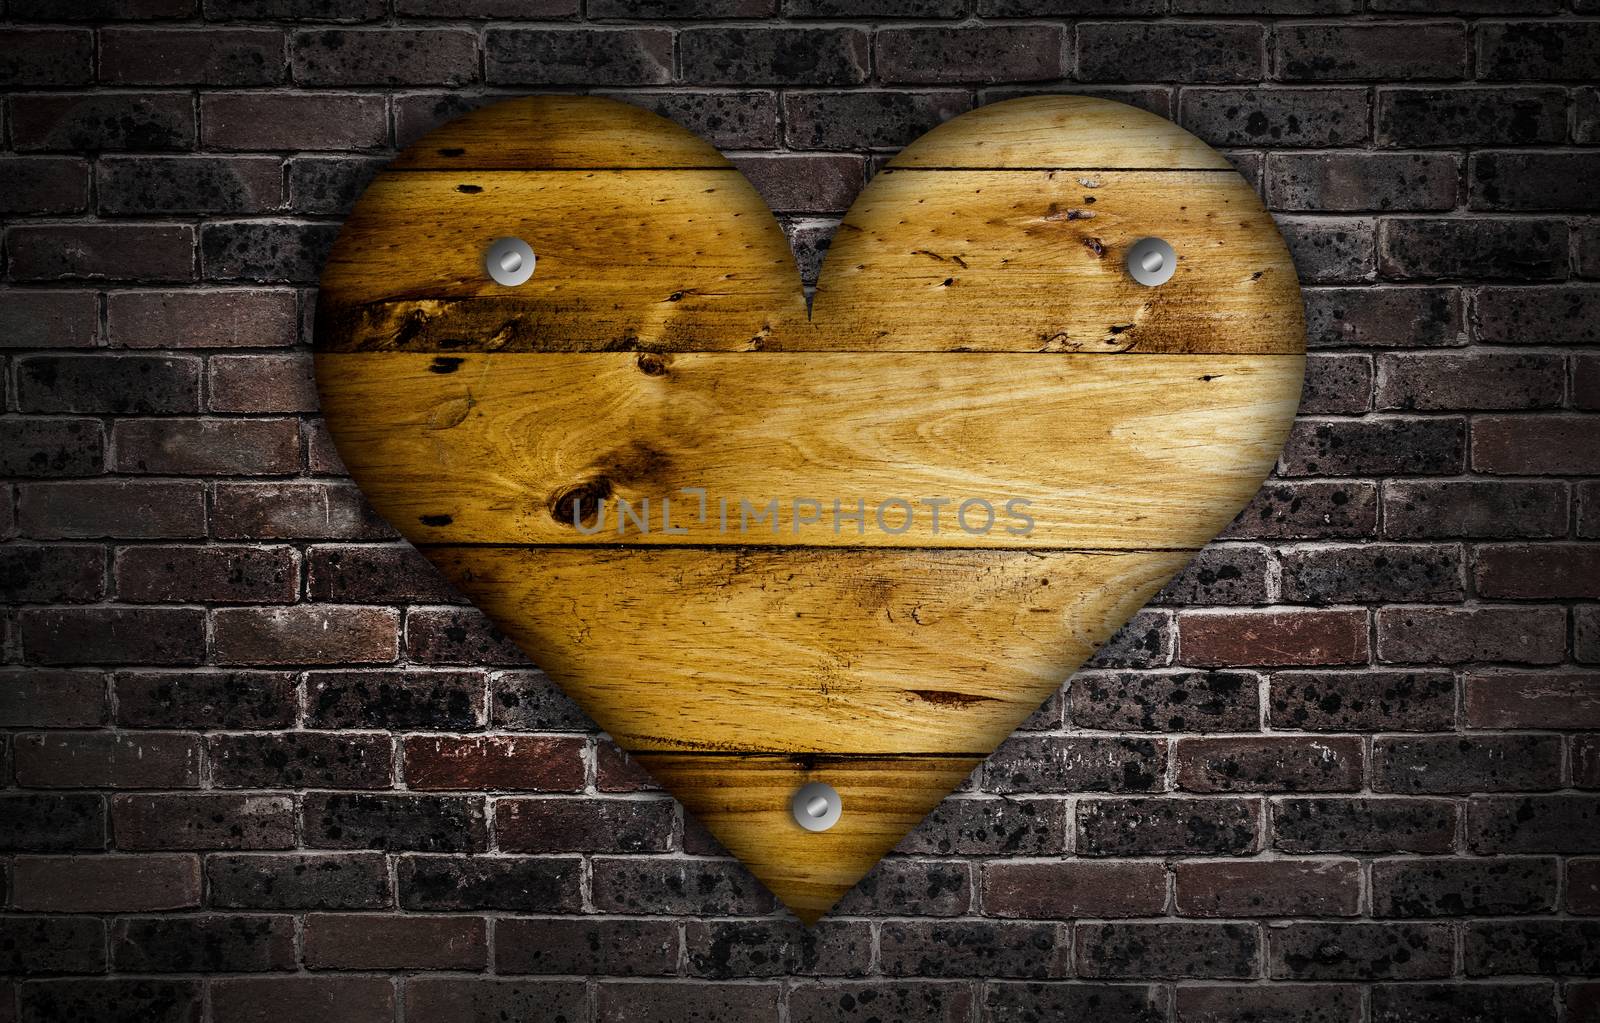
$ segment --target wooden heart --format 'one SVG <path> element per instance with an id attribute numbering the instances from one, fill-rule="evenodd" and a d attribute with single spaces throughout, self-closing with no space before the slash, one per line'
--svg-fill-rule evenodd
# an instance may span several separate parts
<path id="1" fill-rule="evenodd" d="M 565 96 L 510 100 L 461 118 L 408 149 L 375 180 L 348 219 L 325 269 L 317 314 L 316 370 L 324 411 L 343 460 L 374 506 L 807 923 L 826 911 L 1237 513 L 1272 467 L 1299 400 L 1305 347 L 1300 295 L 1289 253 L 1255 193 L 1218 153 L 1162 118 L 1110 101 L 1048 96 L 996 104 L 959 117 L 915 141 L 873 178 L 835 234 L 809 314 L 786 237 L 752 186 L 713 148 L 670 122 L 616 101 Z M 844 811 L 831 831 L 804 831 L 790 814 L 791 795 L 810 780 L 834 786 Z M 1129 246 L 1146 235 L 1166 239 L 1178 255 L 1175 274 L 1159 287 L 1137 284 L 1124 265 Z M 529 242 L 538 262 L 527 283 L 503 287 L 485 273 L 485 251 L 503 236 Z"/>

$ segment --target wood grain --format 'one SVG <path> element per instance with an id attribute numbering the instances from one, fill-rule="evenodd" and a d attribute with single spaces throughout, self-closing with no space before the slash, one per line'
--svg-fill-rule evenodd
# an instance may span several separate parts
<path id="1" fill-rule="evenodd" d="M 645 753 L 637 760 L 679 797 L 688 811 L 808 925 L 822 915 L 980 764 L 982 757 L 806 758 Z M 793 821 L 788 804 L 796 789 L 812 781 L 824 781 L 839 791 L 843 812 L 838 825 L 826 832 L 811 834 Z"/>
<path id="2" fill-rule="evenodd" d="M 626 749 L 856 753 L 968 753 L 985 756 L 1193 555 L 1189 551 L 1110 553 L 690 547 L 620 548 L 429 547 L 428 558 L 595 718 Z"/>
<path id="3" fill-rule="evenodd" d="M 623 354 L 340 354 L 317 355 L 324 409 L 350 469 L 380 512 L 415 542 L 979 547 L 1023 549 L 1199 548 L 1249 500 L 1275 459 L 1299 396 L 1303 357 L 1075 356 L 897 353 L 627 355 Z M 937 526 L 925 508 L 903 533 L 884 532 L 872 519 L 880 501 L 987 498 L 997 513 L 994 527 L 982 536 L 959 529 L 954 502 Z M 776 524 L 740 529 L 741 498 L 760 512 L 771 497 L 781 499 Z M 574 526 L 573 500 L 580 497 L 580 522 L 592 516 L 605 496 L 606 525 L 587 537 Z M 649 534 L 618 513 L 617 500 L 653 510 Z M 832 519 L 835 499 L 847 512 L 866 502 L 866 532 Z M 820 503 L 820 522 L 796 521 L 794 497 Z M 1004 512 L 1012 498 L 1027 499 L 1032 532 Z M 677 535 L 661 531 L 662 498 L 669 500 Z M 701 521 L 697 499 L 678 488 L 705 488 L 708 514 Z M 892 505 L 883 520 L 895 529 L 905 517 Z M 980 506 L 967 516 L 972 529 L 987 521 Z M 728 501 L 728 528 L 715 506 Z"/>

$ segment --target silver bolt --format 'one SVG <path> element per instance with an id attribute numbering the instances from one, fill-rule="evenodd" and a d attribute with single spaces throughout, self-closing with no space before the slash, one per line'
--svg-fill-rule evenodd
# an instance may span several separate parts
<path id="1" fill-rule="evenodd" d="M 821 782 L 811 782 L 796 791 L 791 802 L 791 812 L 796 822 L 807 831 L 820 832 L 828 830 L 838 822 L 842 812 L 842 803 L 839 795 L 833 787 Z"/>
<path id="2" fill-rule="evenodd" d="M 532 276 L 536 263 L 536 257 L 531 247 L 523 240 L 513 237 L 503 237 L 491 243 L 485 256 L 485 270 L 494 281 L 502 286 L 513 287 L 526 283 Z"/>
<path id="3" fill-rule="evenodd" d="M 1145 237 L 1134 242 L 1127 251 L 1126 264 L 1129 274 L 1136 282 L 1149 287 L 1159 286 L 1171 279 L 1176 268 L 1176 255 L 1171 245 L 1161 238 Z"/>

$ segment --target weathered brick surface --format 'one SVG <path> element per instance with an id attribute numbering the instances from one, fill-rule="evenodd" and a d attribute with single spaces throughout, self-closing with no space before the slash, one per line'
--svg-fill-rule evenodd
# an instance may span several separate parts
<path id="1" fill-rule="evenodd" d="M 934 1021 L 1295 1019 L 1351 1023 L 1600 1019 L 1600 559 L 1600 235 L 1596 0 L 463 0 L 11 0 L 0 44 L 0 735 L 0 974 L 0 1020 L 457 1022 L 470 1019 Z M 813 281 L 837 219 L 881 161 L 930 128 L 977 105 L 1042 91 L 1108 96 L 1158 112 L 1224 149 L 1277 215 L 1304 283 L 1310 359 L 1302 407 L 1275 475 L 1223 533 L 853 891 L 819 929 L 806 931 L 500 633 L 380 520 L 349 482 L 319 418 L 308 350 L 316 277 L 341 220 L 383 161 L 439 124 L 502 95 L 553 90 L 608 93 L 675 119 L 733 154 L 790 231 L 805 280 Z"/>

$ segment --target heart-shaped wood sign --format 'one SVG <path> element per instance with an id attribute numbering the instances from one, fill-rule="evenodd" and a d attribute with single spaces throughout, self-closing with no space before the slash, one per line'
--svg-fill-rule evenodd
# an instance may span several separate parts
<path id="1" fill-rule="evenodd" d="M 836 233 L 809 313 L 787 240 L 755 190 L 715 149 L 667 120 L 612 100 L 564 96 L 505 101 L 449 124 L 406 151 L 374 181 L 349 218 L 324 272 L 317 318 L 317 377 L 327 421 L 346 465 L 374 506 L 807 923 L 826 911 L 1239 511 L 1271 468 L 1299 401 L 1305 348 L 1301 301 L 1290 255 L 1254 192 L 1218 153 L 1162 118 L 1110 101 L 1051 96 L 1000 103 L 959 117 L 915 141 L 873 178 Z M 805 829 L 791 799 L 812 781 L 832 786 L 843 808 L 831 829 Z M 1151 236 L 1171 245 L 1149 258 L 1134 243 Z"/>

